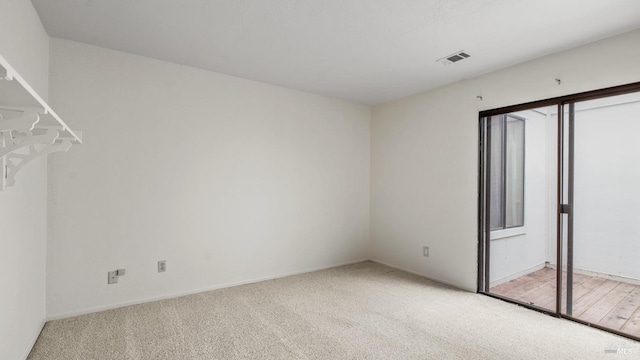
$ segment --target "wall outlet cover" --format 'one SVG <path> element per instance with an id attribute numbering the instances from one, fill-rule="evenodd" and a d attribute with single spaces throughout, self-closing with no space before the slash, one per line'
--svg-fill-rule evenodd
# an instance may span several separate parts
<path id="1" fill-rule="evenodd" d="M 166 260 L 160 260 L 162 261 L 158 261 L 158 272 L 165 272 L 166 270 Z"/>
<path id="2" fill-rule="evenodd" d="M 109 271 L 108 274 L 108 284 L 116 284 L 118 281 L 117 271 Z"/>
<path id="3" fill-rule="evenodd" d="M 423 249 L 423 256 L 425 257 L 429 257 L 429 248 L 428 246 L 424 246 Z"/>

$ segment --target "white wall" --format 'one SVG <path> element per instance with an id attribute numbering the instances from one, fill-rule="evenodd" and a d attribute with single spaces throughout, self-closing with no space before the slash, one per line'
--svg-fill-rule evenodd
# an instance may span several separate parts
<path id="1" fill-rule="evenodd" d="M 45 317 L 45 287 L 47 183 L 46 178 L 46 159 L 38 159 L 29 164 L 16 177 L 16 185 L 0 192 L 0 273 L 5 274 L 0 279 L 0 357 L 4 359 L 25 359 L 39 333 Z M 6 0 L 0 2 L 0 53 L 41 96 L 46 100 L 48 87 L 48 38 L 30 1 L 18 0 Z"/>
<path id="2" fill-rule="evenodd" d="M 47 102 L 48 92 L 49 44 L 49 37 L 43 27 L 37 14 L 30 1 L 18 0 L 2 0 L 0 4 L 0 53 L 34 90 Z"/>
<path id="3" fill-rule="evenodd" d="M 640 132 L 640 103 L 636 102 L 591 109 L 576 112 L 575 121 L 574 251 L 574 265 L 577 269 L 635 279 L 640 279 L 640 207 L 640 143 L 638 139 Z M 596 101 L 602 104 L 606 99 Z"/>
<path id="4" fill-rule="evenodd" d="M 547 132 L 548 120 L 546 114 L 546 109 L 538 109 L 545 114 L 529 110 L 513 113 L 525 119 L 525 212 L 524 227 L 495 231 L 491 233 L 492 240 L 490 246 L 491 266 L 490 271 L 491 285 L 494 286 L 518 277 L 530 272 L 544 267 L 547 256 L 547 194 L 548 190 L 547 157 Z"/>
<path id="5" fill-rule="evenodd" d="M 374 107 L 372 113 L 371 198 L 371 221 L 372 255 L 377 260 L 473 291 L 477 285 L 477 245 L 478 111 L 628 83 L 640 81 L 640 31 L 634 31 L 570 50 L 545 57 L 431 91 Z M 422 257 L 422 245 L 431 246 L 430 258 Z M 556 85 L 555 78 L 563 79 L 561 85 Z"/>
<path id="6" fill-rule="evenodd" d="M 76 124 L 84 131 L 85 143 L 69 152 L 63 159 L 49 161 L 50 231 L 48 255 L 48 315 L 54 318 L 139 301 L 305 271 L 368 258 L 369 231 L 370 107 L 58 39 L 51 39 L 51 104 L 72 126 Z M 128 273 L 115 285 L 107 285 L 107 271 L 125 267 Z M 167 260 L 167 273 L 156 273 L 156 260 Z"/>

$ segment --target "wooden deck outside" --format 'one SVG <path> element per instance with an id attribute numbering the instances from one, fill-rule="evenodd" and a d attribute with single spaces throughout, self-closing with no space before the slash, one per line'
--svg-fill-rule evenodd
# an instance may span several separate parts
<path id="1" fill-rule="evenodd" d="M 640 338 L 640 286 L 586 275 L 574 274 L 573 299 L 573 317 L 632 335 Z M 489 292 L 554 311 L 556 307 L 555 301 L 556 291 L 556 269 L 545 268 L 491 288 Z M 566 287 L 566 272 L 563 276 L 563 287 Z M 562 312 L 565 312 L 566 300 L 563 300 Z M 566 296 L 566 288 L 561 292 Z"/>

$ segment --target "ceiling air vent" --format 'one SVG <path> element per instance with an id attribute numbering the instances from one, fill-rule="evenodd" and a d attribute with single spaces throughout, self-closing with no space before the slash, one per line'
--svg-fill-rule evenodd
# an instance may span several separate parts
<path id="1" fill-rule="evenodd" d="M 459 52 L 454 53 L 443 58 L 436 60 L 436 62 L 440 62 L 445 65 L 448 65 L 465 59 L 470 57 L 471 56 L 463 51 L 459 51 Z"/>

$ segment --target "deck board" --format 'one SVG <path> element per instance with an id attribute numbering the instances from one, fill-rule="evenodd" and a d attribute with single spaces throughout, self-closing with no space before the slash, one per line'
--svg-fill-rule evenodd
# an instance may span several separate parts
<path id="1" fill-rule="evenodd" d="M 624 332 L 640 338 L 640 286 L 603 278 L 574 273 L 572 316 L 579 319 L 615 330 Z M 489 292 L 553 311 L 556 307 L 556 269 L 544 268 L 491 288 Z M 566 299 L 566 273 L 564 273 L 562 281 L 563 285 L 563 299 Z M 566 311 L 566 300 L 563 300 L 562 313 Z"/>
<path id="2" fill-rule="evenodd" d="M 595 303 L 584 311 L 579 317 L 580 319 L 594 323 L 600 323 L 606 315 L 632 291 L 637 287 L 633 285 L 622 283 L 618 283 L 617 286 L 610 291 L 603 297 L 602 297 Z"/>
<path id="3" fill-rule="evenodd" d="M 579 298 L 575 297 L 573 299 L 574 301 L 572 314 L 571 315 L 577 318 L 581 318 L 584 312 L 595 305 L 598 301 L 609 294 L 619 283 L 614 281 L 609 280 L 605 280 L 601 285 L 592 289 Z"/>
<path id="4" fill-rule="evenodd" d="M 622 326 L 621 331 L 631 334 L 635 334 L 635 336 L 639 336 L 640 338 L 640 308 L 634 312 L 634 314 L 624 323 L 626 324 Z"/>
<path id="5" fill-rule="evenodd" d="M 599 323 L 604 326 L 616 329 L 622 329 L 625 324 L 640 307 L 640 287 L 636 287 L 621 301 L 612 309 L 607 314 Z"/>

